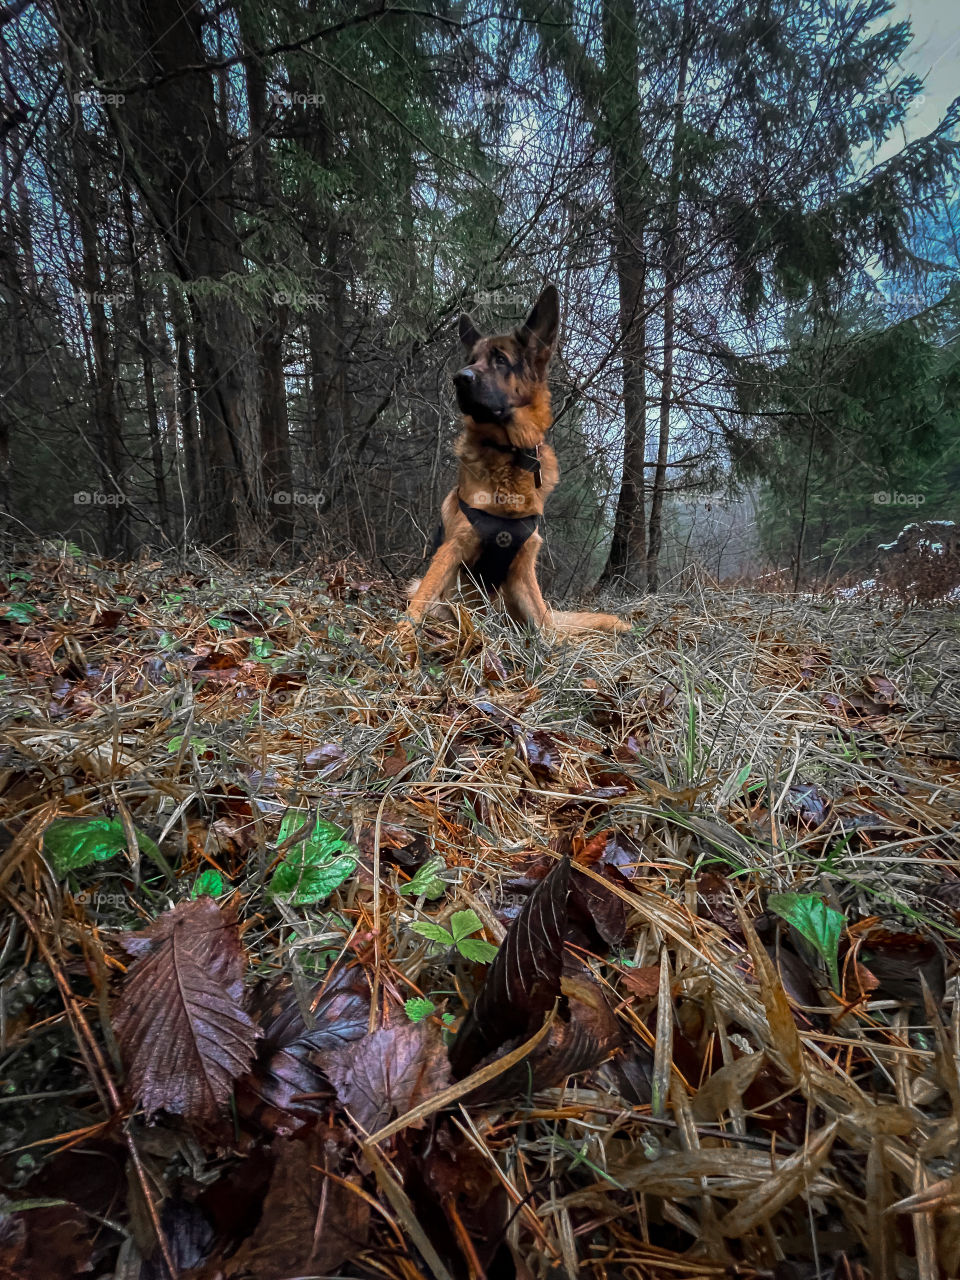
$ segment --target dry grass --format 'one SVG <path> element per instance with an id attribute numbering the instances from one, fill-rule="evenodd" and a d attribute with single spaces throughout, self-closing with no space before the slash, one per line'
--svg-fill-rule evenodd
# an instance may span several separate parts
<path id="1" fill-rule="evenodd" d="M 336 964 L 364 968 L 373 986 L 369 1026 L 404 1017 L 400 1002 L 421 993 L 459 1020 L 479 971 L 438 955 L 409 925 L 472 907 L 497 944 L 524 895 L 516 880 L 563 851 L 596 874 L 615 863 L 601 911 L 618 901 L 623 936 L 613 945 L 587 927 L 576 947 L 626 1037 L 607 1065 L 519 1101 L 453 1110 L 452 1125 L 511 1206 L 506 1242 L 517 1276 L 662 1277 L 752 1276 L 945 1277 L 960 1275 L 960 1089 L 955 968 L 960 927 L 960 615 L 954 610 L 714 591 L 618 603 L 635 634 L 551 643 L 488 613 L 426 630 L 423 668 L 408 670 L 393 637 L 398 597 L 351 566 L 285 577 L 238 573 L 208 554 L 186 572 L 158 564 L 102 566 L 47 549 L 0 599 L 0 657 L 0 814 L 7 846 L 0 868 L 6 902 L 2 1128 L 6 1181 L 23 1187 L 51 1151 L 101 1141 L 113 1109 L 80 1023 L 90 1028 L 112 1078 L 120 1075 L 107 1029 L 119 930 L 139 927 L 188 893 L 200 869 L 215 866 L 235 892 L 254 973 L 288 972 L 303 989 Z M 352 1165 L 358 1186 L 384 1210 L 343 1275 L 478 1275 L 469 1244 L 458 1269 L 423 1246 L 432 1226 L 397 1193 L 394 1137 Z M 267 896 L 281 813 L 304 804 L 351 830 L 365 856 L 356 874 L 324 904 L 295 908 Z M 42 852 L 41 831 L 59 813 L 116 813 L 159 842 L 171 876 L 131 854 L 57 880 Z M 813 951 L 765 907 L 768 893 L 819 893 L 846 917 L 839 993 Z M 129 1122 L 159 1201 L 175 1180 L 212 1181 L 223 1167 L 216 1149 L 174 1150 L 174 1124 L 147 1125 Z M 413 871 L 396 862 L 405 847 L 442 859 L 446 894 L 435 902 L 397 892 Z M 147 1252 L 143 1227 L 125 1236 L 131 1208 L 114 1202 L 108 1215 L 119 1238 Z M 616 1068 L 632 1055 L 632 1087 Z"/>

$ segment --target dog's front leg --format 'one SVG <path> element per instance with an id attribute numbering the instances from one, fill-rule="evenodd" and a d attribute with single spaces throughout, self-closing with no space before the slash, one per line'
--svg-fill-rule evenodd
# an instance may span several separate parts
<path id="1" fill-rule="evenodd" d="M 538 534 L 533 534 L 523 545 L 517 554 L 503 587 L 503 597 L 508 610 L 514 619 L 539 629 L 544 625 L 548 617 L 549 610 L 542 596 L 536 576 L 536 562 L 542 540 Z"/>
<path id="2" fill-rule="evenodd" d="M 418 654 L 414 624 L 421 622 L 429 609 L 434 605 L 441 602 L 444 595 L 455 582 L 464 552 L 461 539 L 454 537 L 444 542 L 436 552 L 414 595 L 408 604 L 407 615 L 401 622 L 398 629 L 401 648 L 408 661 L 415 662 Z"/>
<path id="3" fill-rule="evenodd" d="M 444 595 L 454 583 L 463 557 L 464 549 L 459 538 L 454 537 L 444 542 L 436 552 L 413 597 L 408 606 L 407 612 L 410 619 L 415 622 L 420 622 L 431 605 L 441 603 Z"/>

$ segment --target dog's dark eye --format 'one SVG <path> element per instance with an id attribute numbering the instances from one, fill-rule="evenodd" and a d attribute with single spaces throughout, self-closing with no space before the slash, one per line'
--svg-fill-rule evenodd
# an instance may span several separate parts
<path id="1" fill-rule="evenodd" d="M 509 360 L 503 352 L 499 351 L 495 351 L 493 354 L 493 358 L 495 365 L 499 368 L 509 368 L 510 364 Z"/>

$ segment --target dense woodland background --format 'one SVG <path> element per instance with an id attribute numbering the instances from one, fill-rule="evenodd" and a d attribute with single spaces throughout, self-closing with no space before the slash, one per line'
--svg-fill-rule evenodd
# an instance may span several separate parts
<path id="1" fill-rule="evenodd" d="M 0 534 L 10 541 L 55 533 L 111 556 L 202 542 L 234 555 L 358 554 L 400 577 L 417 565 L 453 471 L 455 319 L 466 308 L 483 328 L 515 324 L 547 278 L 558 283 L 565 303 L 561 347 L 553 366 L 556 442 L 565 476 L 548 512 L 547 583 L 556 594 L 597 582 L 653 590 L 697 562 L 719 577 L 783 568 L 798 582 L 862 571 L 908 517 L 954 518 L 960 481 L 960 396 L 957 186 L 959 99 L 932 133 L 908 144 L 904 127 L 924 88 L 898 69 L 912 34 L 882 0 L 509 0 L 505 3 L 147 0 L 15 0 L 0 11 L 3 152 L 0 248 Z"/>

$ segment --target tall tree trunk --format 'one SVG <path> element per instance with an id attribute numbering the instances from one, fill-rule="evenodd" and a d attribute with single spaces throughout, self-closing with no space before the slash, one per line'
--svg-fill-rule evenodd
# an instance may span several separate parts
<path id="1" fill-rule="evenodd" d="M 98 442 L 104 519 L 108 554 L 128 557 L 130 552 L 130 527 L 127 513 L 126 472 L 116 377 L 116 356 L 107 318 L 105 301 L 110 292 L 110 277 L 101 273 L 97 232 L 99 221 L 98 201 L 92 182 L 86 134 L 79 113 L 73 123 L 73 153 L 76 181 L 76 207 L 81 244 L 83 290 L 90 319 L 90 333 L 93 357 L 93 393 L 94 429 L 90 436 Z"/>
<path id="2" fill-rule="evenodd" d="M 322 307 L 310 309 L 307 320 L 310 372 L 313 484 L 326 495 L 328 502 L 340 491 L 344 442 L 348 429 L 346 397 L 346 372 L 342 337 L 345 320 L 345 280 L 337 265 L 339 229 L 332 223 L 325 238 L 324 263 L 321 272 Z"/>
<path id="3" fill-rule="evenodd" d="M 139 78 L 156 79 L 149 91 L 129 93 L 121 107 L 107 102 L 106 109 L 146 208 L 156 222 L 176 272 L 187 287 L 193 324 L 194 367 L 206 480 L 199 531 L 207 541 L 222 541 L 227 549 L 255 547 L 261 538 L 265 515 L 256 334 L 247 313 L 232 294 L 230 282 L 246 276 L 246 265 L 234 218 L 234 162 L 218 115 L 204 42 L 205 10 L 187 0 L 106 0 L 98 12 L 103 31 L 95 45 L 99 73 L 106 84 L 125 79 L 132 64 Z"/>
<path id="4" fill-rule="evenodd" d="M 675 316 L 676 295 L 679 277 L 679 212 L 682 176 L 684 103 L 690 52 L 692 0 L 684 0 L 677 83 L 677 92 L 669 190 L 668 220 L 664 235 L 663 366 L 659 412 L 659 436 L 651 499 L 647 559 L 647 587 L 652 592 L 658 591 L 660 576 L 659 560 L 662 546 L 662 518 L 668 467 L 671 423 L 670 416 L 674 382 Z"/>
<path id="5" fill-rule="evenodd" d="M 265 488 L 268 502 L 268 518 L 273 534 L 282 541 L 291 542 L 294 532 L 293 484 L 283 352 L 288 309 L 274 298 L 266 307 L 266 317 L 256 325 L 261 387 L 260 414 Z M 245 61 L 251 132 L 255 199 L 262 216 L 275 205 L 275 184 L 267 131 L 266 73 L 263 58 L 252 56 Z M 252 47 L 251 33 L 245 29 L 244 12 L 241 8 L 241 31 L 246 47 Z M 275 256 L 268 251 L 263 253 L 264 267 L 275 266 Z M 278 495 L 287 495 L 288 501 L 276 501 Z"/>
<path id="6" fill-rule="evenodd" d="M 23 349 L 22 311 L 24 292 L 19 276 L 18 259 L 25 238 L 29 239 L 29 225 L 26 218 L 18 219 L 13 196 L 14 176 L 10 161 L 13 153 L 6 145 L 0 148 L 0 197 L 0 300 L 4 304 L 0 316 L 0 535 L 4 532 L 12 513 L 11 423 L 14 419 L 11 393 L 24 376 L 26 365 Z M 10 83 L 9 46 L 0 40 L 0 69 L 5 83 Z"/>
<path id="7" fill-rule="evenodd" d="M 153 353 L 149 331 L 148 312 L 136 239 L 134 209 L 128 186 L 124 182 L 121 187 L 124 216 L 127 227 L 135 312 L 137 317 L 138 337 L 143 371 L 145 403 L 157 515 L 157 526 L 162 537 L 168 538 L 169 516 L 164 459 L 157 400 Z"/>
<path id="8" fill-rule="evenodd" d="M 187 309 L 177 289 L 172 286 L 167 292 L 176 352 L 176 372 L 178 433 L 183 453 L 183 464 L 181 470 L 186 482 L 184 536 L 191 538 L 199 526 L 200 514 L 204 508 L 207 479 L 200 439 L 191 348 L 190 328 Z"/>
<path id="9" fill-rule="evenodd" d="M 611 157 L 611 181 L 614 215 L 613 239 L 618 288 L 620 345 L 623 383 L 624 431 L 623 469 L 608 560 L 601 578 L 603 584 L 619 580 L 642 590 L 645 585 L 646 556 L 644 475 L 647 402 L 645 371 L 646 324 L 646 283 L 645 208 L 639 122 L 638 48 L 634 0 L 602 0 L 602 29 L 605 71 L 612 95 L 606 105 Z"/>
<path id="10" fill-rule="evenodd" d="M 309 412 L 310 416 L 308 473 L 312 488 L 325 496 L 328 505 L 339 492 L 339 477 L 335 471 L 341 456 L 347 424 L 344 329 L 347 258 L 343 250 L 343 235 L 334 208 L 318 194 L 322 187 L 309 172 L 301 187 L 300 201 L 304 211 L 304 232 L 312 267 L 309 292 L 320 296 L 305 312 L 309 375 Z M 297 107 L 297 125 L 308 161 L 322 174 L 333 164 L 333 128 L 323 94 L 315 93 L 321 87 L 315 70 L 313 81 L 290 68 L 291 89 L 302 98 L 303 105 Z M 315 0 L 308 0 L 309 11 L 318 15 L 322 6 Z"/>

